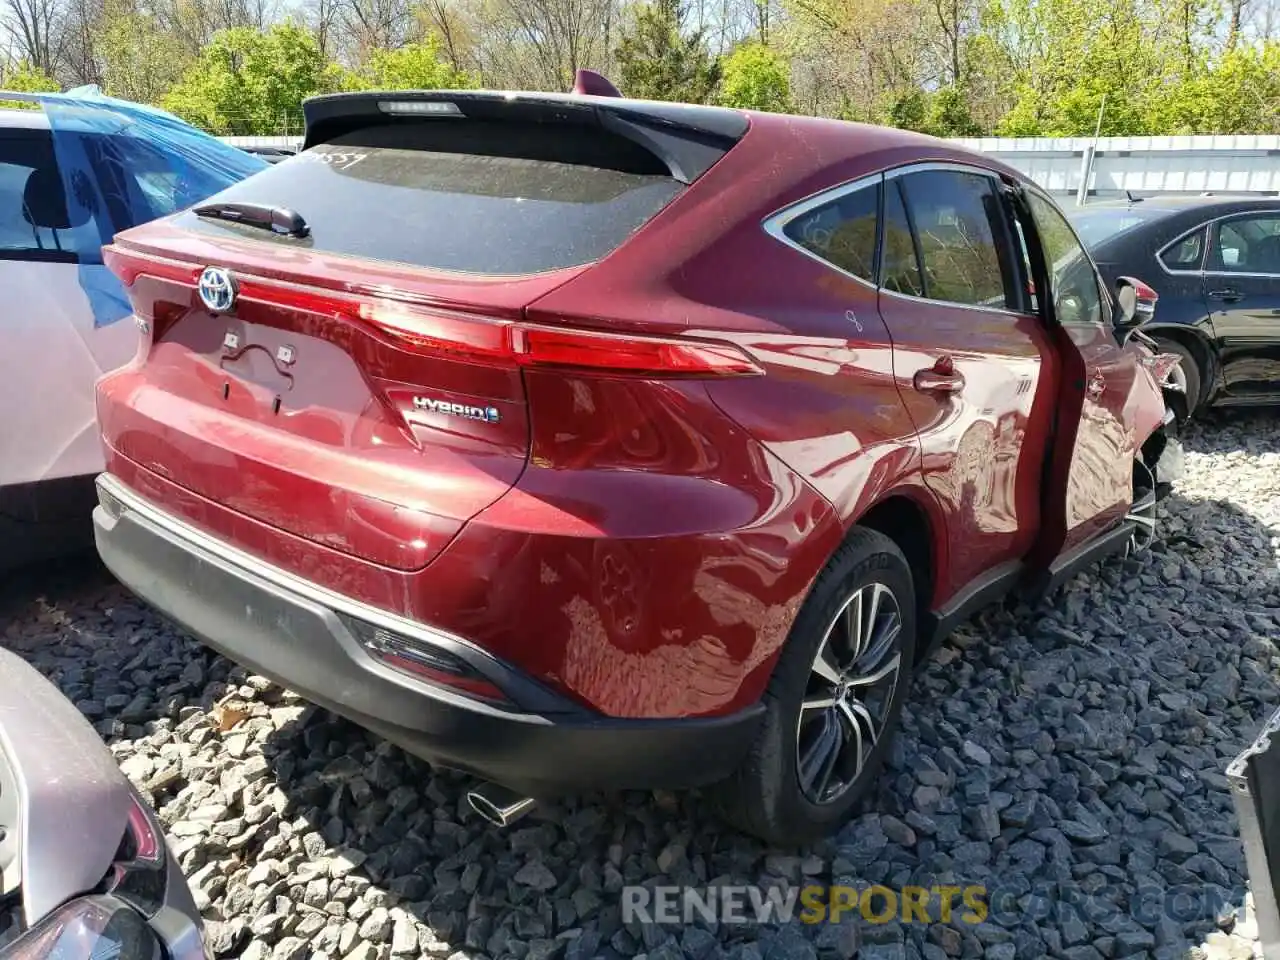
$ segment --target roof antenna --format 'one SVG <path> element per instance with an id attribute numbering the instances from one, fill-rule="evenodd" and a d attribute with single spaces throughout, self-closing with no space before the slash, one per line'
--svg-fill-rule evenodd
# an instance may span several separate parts
<path id="1" fill-rule="evenodd" d="M 572 93 L 578 95 L 585 95 L 615 97 L 622 97 L 621 93 L 607 78 L 595 71 L 581 68 L 576 71 Z"/>
<path id="2" fill-rule="evenodd" d="M 1141 201 L 1141 198 L 1135 198 L 1130 191 L 1126 188 L 1125 193 L 1126 197 L 1129 204 L 1133 204 Z"/>

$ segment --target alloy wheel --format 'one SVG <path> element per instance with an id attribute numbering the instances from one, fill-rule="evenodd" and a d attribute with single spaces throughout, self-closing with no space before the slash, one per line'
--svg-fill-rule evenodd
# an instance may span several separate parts
<path id="1" fill-rule="evenodd" d="M 1165 378 L 1165 385 L 1174 389 L 1186 396 L 1189 388 L 1187 373 L 1183 366 L 1183 361 L 1179 360 L 1170 369 Z"/>
<path id="2" fill-rule="evenodd" d="M 797 725 L 797 774 L 804 797 L 814 805 L 837 802 L 855 784 L 883 733 L 902 669 L 902 618 L 899 603 L 891 589 L 880 582 L 860 586 L 843 604 L 827 628 L 813 661 Z"/>
<path id="3" fill-rule="evenodd" d="M 1155 508 L 1157 500 L 1155 489 L 1155 479 L 1150 470 L 1140 461 L 1135 461 L 1134 499 L 1125 519 L 1132 524 L 1124 555 L 1126 557 L 1141 553 L 1148 549 L 1155 538 L 1156 525 Z"/>

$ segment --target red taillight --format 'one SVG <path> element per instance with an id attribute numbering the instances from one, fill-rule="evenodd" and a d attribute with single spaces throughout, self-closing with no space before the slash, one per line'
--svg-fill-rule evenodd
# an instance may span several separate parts
<path id="1" fill-rule="evenodd" d="M 761 374 L 761 369 L 736 347 L 726 344 L 606 334 L 566 328 L 526 325 L 516 325 L 512 331 L 516 361 L 529 366 L 563 367 L 606 370 L 610 372 L 637 376 L 670 377 L 738 376 Z"/>
<path id="2" fill-rule="evenodd" d="M 126 252 L 111 244 L 103 248 L 104 262 L 122 282 L 125 286 L 132 286 L 140 276 L 145 275 L 159 279 L 177 282 L 195 288 L 202 270 L 189 264 L 158 257 L 137 255 Z"/>
<path id="3" fill-rule="evenodd" d="M 641 334 L 624 334 L 539 324 L 404 303 L 393 298 L 342 294 L 256 277 L 238 276 L 240 298 L 361 322 L 419 352 L 452 355 L 473 362 L 510 366 L 576 369 L 607 375 L 662 379 L 761 375 L 764 371 L 734 344 L 698 340 L 652 337 Z M 141 276 L 150 276 L 195 288 L 200 269 L 111 246 L 106 248 L 106 263 L 129 287 Z"/>
<path id="4" fill-rule="evenodd" d="M 412 307 L 392 301 L 370 301 L 360 303 L 357 308 L 358 317 L 384 333 L 426 352 L 456 354 L 473 361 L 503 362 L 512 360 L 511 339 L 512 322 L 447 311 Z"/>

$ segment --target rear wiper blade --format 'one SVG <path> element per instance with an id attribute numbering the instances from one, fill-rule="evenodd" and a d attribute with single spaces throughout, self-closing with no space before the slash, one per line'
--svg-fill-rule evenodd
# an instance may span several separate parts
<path id="1" fill-rule="evenodd" d="M 229 221 L 269 230 L 275 233 L 299 238 L 309 235 L 310 229 L 304 218 L 293 210 L 283 207 L 241 202 L 216 202 L 195 207 L 193 211 L 199 217 Z"/>

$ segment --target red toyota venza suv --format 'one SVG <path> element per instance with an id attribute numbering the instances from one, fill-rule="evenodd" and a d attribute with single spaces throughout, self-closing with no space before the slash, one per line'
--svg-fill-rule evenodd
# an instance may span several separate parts
<path id="1" fill-rule="evenodd" d="M 591 789 L 707 786 L 731 821 L 772 841 L 802 840 L 840 824 L 875 772 L 901 709 L 913 662 L 979 605 L 1018 587 L 1049 588 L 1100 555 L 1137 547 L 1150 535 L 1153 502 L 1176 476 L 1179 449 L 1161 391 L 1159 362 L 1134 331 L 1150 298 L 1114 299 L 1054 203 L 1011 168 L 927 137 L 841 122 L 600 96 L 453 92 L 335 95 L 306 102 L 306 149 L 191 210 L 117 236 L 106 259 L 130 290 L 141 338 L 135 361 L 100 382 L 97 400 L 108 460 L 94 521 L 101 557 L 125 584 L 213 648 L 434 762 L 481 778 L 472 802 L 492 820 L 510 821 L 539 797 Z"/>

